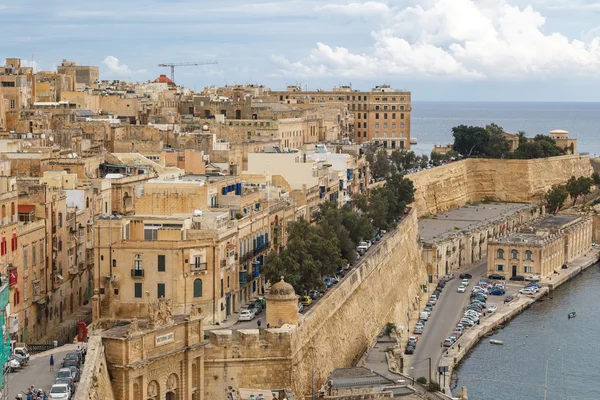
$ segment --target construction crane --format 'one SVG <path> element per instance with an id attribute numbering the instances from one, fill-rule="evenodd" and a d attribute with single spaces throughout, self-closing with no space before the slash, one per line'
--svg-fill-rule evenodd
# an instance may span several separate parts
<path id="1" fill-rule="evenodd" d="M 186 66 L 196 66 L 205 65 L 218 64 L 218 62 L 216 61 L 210 61 L 208 62 L 193 62 L 171 63 L 162 63 L 157 65 L 160 67 L 170 67 L 171 69 L 171 81 L 175 82 L 174 81 L 174 75 L 175 67 Z"/>

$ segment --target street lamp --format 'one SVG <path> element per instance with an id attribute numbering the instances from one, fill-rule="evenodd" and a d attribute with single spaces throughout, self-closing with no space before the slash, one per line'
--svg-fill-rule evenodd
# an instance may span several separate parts
<path id="1" fill-rule="evenodd" d="M 409 370 L 413 370 L 415 369 L 414 366 L 424 361 L 428 360 L 429 364 L 429 369 L 428 373 L 429 377 L 429 381 L 430 383 L 432 378 L 431 369 L 431 357 L 429 357 L 424 359 L 423 359 L 412 364 L 414 365 L 409 368 L 411 369 Z"/>

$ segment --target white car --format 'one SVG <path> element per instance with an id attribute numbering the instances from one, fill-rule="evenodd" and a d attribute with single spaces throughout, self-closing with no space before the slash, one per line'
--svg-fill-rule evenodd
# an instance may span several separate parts
<path id="1" fill-rule="evenodd" d="M 49 392 L 49 399 L 52 400 L 69 400 L 71 397 L 71 390 L 68 384 L 54 384 L 51 388 Z"/>
<path id="2" fill-rule="evenodd" d="M 481 314 L 478 312 L 474 310 L 467 310 L 464 314 L 465 316 L 470 315 L 477 317 L 479 317 Z"/>
<path id="3" fill-rule="evenodd" d="M 461 283 L 462 285 L 466 287 L 467 286 L 469 285 L 469 280 L 467 279 L 463 279 Z"/>
<path id="4" fill-rule="evenodd" d="M 497 306 L 493 305 L 492 305 L 486 310 L 490 313 L 492 313 L 496 311 L 497 310 Z"/>
<path id="5" fill-rule="evenodd" d="M 520 290 L 519 291 L 520 294 L 530 295 L 534 294 L 534 290 L 533 292 L 532 290 L 528 288 L 524 288 Z"/>
<path id="6" fill-rule="evenodd" d="M 457 290 L 460 293 L 465 293 L 466 289 L 466 287 L 462 285 L 460 285 Z"/>
<path id="7" fill-rule="evenodd" d="M 243 310 L 240 312 L 238 320 L 241 321 L 250 321 L 254 319 L 255 318 L 255 314 L 253 311 L 249 310 L 245 309 L 247 310 Z"/>
<path id="8" fill-rule="evenodd" d="M 525 280 L 527 281 L 536 282 L 540 280 L 540 277 L 537 275 L 531 275 L 533 276 L 526 277 Z"/>

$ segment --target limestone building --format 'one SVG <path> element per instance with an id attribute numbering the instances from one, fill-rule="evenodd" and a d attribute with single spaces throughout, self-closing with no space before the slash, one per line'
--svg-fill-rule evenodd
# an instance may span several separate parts
<path id="1" fill-rule="evenodd" d="M 563 266 L 583 255 L 592 248 L 592 219 L 588 217 L 568 216 L 553 216 L 534 223 L 507 236 L 488 242 L 488 274 L 499 274 L 508 277 L 522 276 L 526 278 L 535 275 L 545 279 Z"/>
<path id="2" fill-rule="evenodd" d="M 344 86 L 328 91 L 304 91 L 298 86 L 289 86 L 286 91 L 273 91 L 269 93 L 272 100 L 285 104 L 309 104 L 326 106 L 330 104 L 343 104 L 347 106 L 347 110 L 353 115 L 353 136 L 358 143 L 367 142 L 373 142 L 389 149 L 410 149 L 411 125 L 411 93 L 406 91 L 400 91 L 392 88 L 388 85 L 380 85 L 367 92 L 354 90 L 349 86 Z"/>
<path id="3" fill-rule="evenodd" d="M 268 293 L 265 297 L 267 302 L 266 313 L 266 324 L 271 327 L 278 328 L 284 325 L 289 325 L 296 326 L 298 322 L 298 298 L 295 293 L 294 288 L 282 278 L 281 281 L 272 285 Z"/>

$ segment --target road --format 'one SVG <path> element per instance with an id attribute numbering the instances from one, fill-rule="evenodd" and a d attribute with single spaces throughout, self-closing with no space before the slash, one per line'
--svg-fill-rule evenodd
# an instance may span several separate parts
<path id="1" fill-rule="evenodd" d="M 470 281 L 469 287 L 466 293 L 458 293 L 457 289 L 461 281 L 456 273 L 456 278 L 448 282 L 443 290 L 437 303 L 434 307 L 433 311 L 429 319 L 425 325 L 423 333 L 420 337 L 414 354 L 412 355 L 411 364 L 409 375 L 416 378 L 424 376 L 429 379 L 429 374 L 428 370 L 429 366 L 428 359 L 431 357 L 432 379 L 437 382 L 437 365 L 441 357 L 442 351 L 441 343 L 452 333 L 469 300 L 470 289 L 474 283 L 478 282 L 480 276 L 484 276 L 486 272 L 486 260 L 484 260 L 462 273 L 470 273 L 473 277 Z"/>
<path id="2" fill-rule="evenodd" d="M 61 363 L 65 355 L 70 352 L 74 352 L 77 346 L 69 344 L 55 349 L 53 352 L 46 352 L 42 354 L 37 354 L 32 356 L 28 364 L 23 368 L 17 371 L 8 374 L 8 399 L 13 400 L 19 392 L 20 393 L 32 385 L 43 390 L 48 391 L 55 382 L 55 378 Z M 54 354 L 55 362 L 55 371 L 51 372 L 49 368 L 49 358 L 51 353 Z"/>

